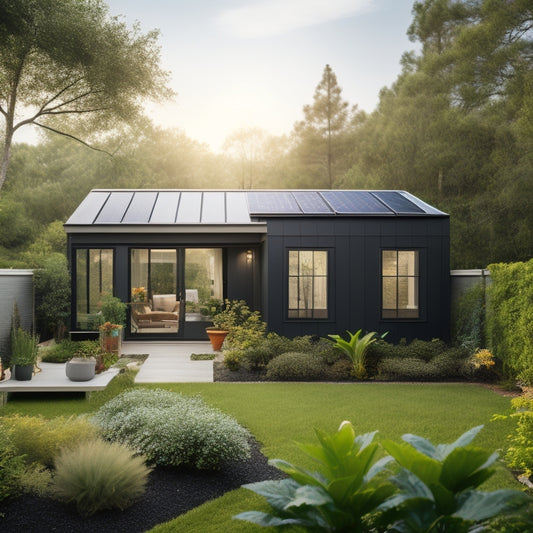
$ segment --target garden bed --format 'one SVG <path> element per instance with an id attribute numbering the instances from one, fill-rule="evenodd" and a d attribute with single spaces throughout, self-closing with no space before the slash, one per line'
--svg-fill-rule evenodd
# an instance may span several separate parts
<path id="1" fill-rule="evenodd" d="M 124 511 L 117 510 L 100 512 L 88 518 L 81 517 L 73 506 L 66 505 L 52 499 L 33 496 L 24 496 L 7 500 L 2 502 L 2 512 L 4 516 L 0 520 L 0 524 L 5 532 L 23 531 L 27 533 L 41 533 L 45 531 L 108 532 L 127 531 L 131 533 L 148 531 L 156 525 L 170 520 L 205 502 L 219 497 L 231 490 L 239 488 L 242 484 L 269 479 L 280 479 L 284 476 L 280 471 L 268 465 L 266 457 L 261 454 L 258 442 L 251 440 L 251 457 L 245 462 L 226 464 L 218 471 L 203 471 L 181 468 L 157 467 L 151 472 L 146 492 L 140 500 Z"/>

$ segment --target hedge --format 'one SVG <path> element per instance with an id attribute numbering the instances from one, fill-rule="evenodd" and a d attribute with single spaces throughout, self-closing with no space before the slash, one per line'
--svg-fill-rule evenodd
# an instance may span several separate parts
<path id="1" fill-rule="evenodd" d="M 487 338 L 487 343 L 493 354 L 502 361 L 505 374 L 510 378 L 518 378 L 530 387 L 533 383 L 533 258 L 527 262 L 522 262 L 507 264 L 493 264 L 489 266 L 492 281 L 487 291 L 487 299 L 488 311 L 486 320 Z"/>

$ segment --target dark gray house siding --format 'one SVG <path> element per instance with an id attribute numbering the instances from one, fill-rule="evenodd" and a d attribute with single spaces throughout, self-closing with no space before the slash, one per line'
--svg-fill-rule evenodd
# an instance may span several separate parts
<path id="1" fill-rule="evenodd" d="M 338 220 L 324 219 L 277 219 L 268 221 L 268 233 L 269 251 L 267 260 L 268 282 L 269 288 L 287 278 L 287 255 L 289 249 L 322 249 L 330 251 L 329 264 L 332 274 L 328 281 L 330 313 L 327 320 L 289 319 L 286 312 L 279 312 L 287 309 L 287 283 L 282 284 L 281 290 L 269 291 L 269 299 L 265 311 L 270 330 L 289 336 L 309 334 L 323 336 L 334 332 L 355 331 L 361 328 L 368 331 L 389 332 L 387 339 L 393 340 L 418 338 L 425 339 L 437 338 L 449 339 L 449 219 L 444 217 L 431 219 L 410 219 L 354 218 Z M 418 250 L 420 259 L 420 277 L 419 292 L 420 317 L 415 319 L 385 319 L 381 317 L 381 252 L 385 249 L 399 249 Z"/>
<path id="2" fill-rule="evenodd" d="M 124 301 L 130 301 L 134 283 L 131 278 L 132 249 L 176 250 L 178 268 L 188 249 L 219 249 L 222 259 L 221 297 L 245 300 L 252 309 L 260 310 L 270 330 L 289 337 L 307 334 L 323 336 L 360 329 L 388 334 L 388 340 L 449 338 L 450 308 L 449 245 L 449 216 L 403 191 L 147 191 L 93 190 L 65 225 L 68 236 L 73 295 L 72 329 L 76 331 L 76 250 L 104 249 L 113 251 L 113 293 Z M 185 327 L 175 334 L 169 329 L 144 333 L 142 338 L 205 338 L 204 323 L 194 324 L 187 306 L 182 302 L 182 312 L 187 308 Z M 312 255 L 318 270 L 293 272 L 297 260 L 299 269 Z M 312 294 L 321 304 L 307 308 L 308 289 L 302 289 L 311 277 Z M 185 288 L 185 273 L 177 274 L 176 300 Z M 128 327 L 127 338 L 138 338 L 134 329 Z M 409 272 L 400 273 L 400 268 L 408 268 Z M 391 264 L 397 270 L 390 274 Z"/>

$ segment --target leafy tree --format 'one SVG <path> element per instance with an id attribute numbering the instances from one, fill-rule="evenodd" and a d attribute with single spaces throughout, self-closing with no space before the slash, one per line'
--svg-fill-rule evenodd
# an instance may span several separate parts
<path id="1" fill-rule="evenodd" d="M 66 330 L 70 313 L 70 275 L 68 269 L 66 257 L 58 253 L 51 253 L 45 261 L 42 269 L 35 270 L 34 279 L 36 306 L 36 320 L 38 329 L 42 338 L 48 338 L 52 336 L 57 340 L 61 340 Z"/>
<path id="2" fill-rule="evenodd" d="M 330 66 L 326 65 L 320 82 L 315 90 L 312 105 L 305 105 L 303 109 L 304 120 L 296 123 L 294 127 L 294 134 L 297 140 L 296 153 L 306 166 L 311 166 L 318 170 L 318 177 L 326 175 L 326 185 L 329 189 L 334 187 L 336 179 L 336 166 L 345 154 L 350 151 L 348 139 L 348 134 L 351 125 L 349 104 L 341 98 L 342 88 L 338 85 L 336 76 Z"/>
<path id="3" fill-rule="evenodd" d="M 167 74 L 159 68 L 158 31 L 142 34 L 137 24 L 131 30 L 116 17 L 109 16 L 107 5 L 99 0 L 8 0 L 2 4 L 1 12 L 7 22 L 0 25 L 0 112 L 3 117 L 3 145 L 0 173 L 0 190 L 6 178 L 13 137 L 18 129 L 29 124 L 75 139 L 84 144 L 89 132 L 105 131 L 135 116 L 141 110 L 141 99 L 169 97 L 172 92 L 166 88 Z"/>

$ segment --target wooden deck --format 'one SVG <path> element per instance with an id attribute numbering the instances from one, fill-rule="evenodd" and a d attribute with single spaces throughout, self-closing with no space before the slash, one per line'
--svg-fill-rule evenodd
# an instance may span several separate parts
<path id="1" fill-rule="evenodd" d="M 3 406 L 7 401 L 9 393 L 18 392 L 82 392 L 89 393 L 93 391 L 101 390 L 105 389 L 109 382 L 118 374 L 120 370 L 113 368 L 95 376 L 92 380 L 84 382 L 75 382 L 71 381 L 66 377 L 65 364 L 47 363 L 39 363 L 41 371 L 36 373 L 30 381 L 19 381 L 12 379 L 5 380 L 0 383 L 0 406 Z"/>

